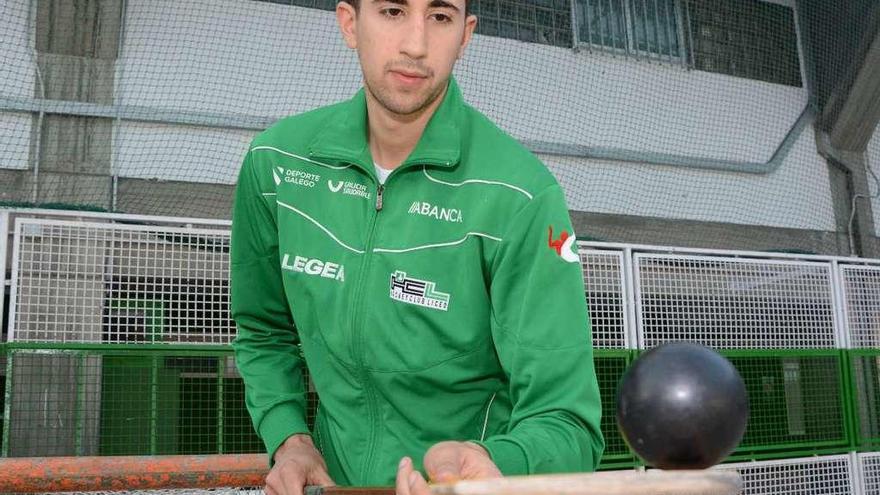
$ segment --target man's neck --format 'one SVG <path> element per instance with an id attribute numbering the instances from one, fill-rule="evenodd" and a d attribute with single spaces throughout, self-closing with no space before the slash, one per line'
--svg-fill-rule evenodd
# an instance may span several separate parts
<path id="1" fill-rule="evenodd" d="M 402 115 L 391 112 L 380 104 L 368 90 L 366 96 L 369 132 L 369 146 L 374 162 L 387 169 L 397 168 L 410 154 L 416 146 L 433 114 L 442 101 L 445 94 L 445 88 L 437 98 L 421 111 L 407 115 Z"/>

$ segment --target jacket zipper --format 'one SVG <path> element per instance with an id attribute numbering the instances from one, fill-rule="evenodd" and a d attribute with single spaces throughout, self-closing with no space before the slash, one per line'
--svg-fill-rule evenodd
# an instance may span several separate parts
<path id="1" fill-rule="evenodd" d="M 356 351 L 365 347 L 363 341 L 365 334 L 362 325 L 355 326 L 357 320 L 352 318 L 352 337 L 353 351 L 358 369 L 362 371 L 362 381 L 367 399 L 368 409 L 370 416 L 370 435 L 367 454 L 365 458 L 362 470 L 366 476 L 371 472 L 378 439 L 378 431 L 380 426 L 379 415 L 379 409 L 376 398 L 371 392 L 372 384 L 367 373 L 364 369 L 363 355 Z M 375 212 L 372 217 L 364 255 L 364 261 L 361 266 L 359 285 L 357 294 L 358 300 L 355 309 L 357 317 L 363 315 L 364 286 L 370 261 L 372 257 L 373 242 L 380 214 L 384 205 L 384 194 L 386 186 L 381 183 L 377 185 L 376 193 Z M 385 180 L 386 184 L 397 171 L 403 167 L 411 164 L 404 163 L 392 171 Z"/>
<path id="2" fill-rule="evenodd" d="M 369 224 L 367 240 L 365 244 L 363 257 L 356 285 L 355 300 L 350 318 L 351 324 L 349 341 L 351 354 L 355 362 L 355 370 L 362 385 L 366 396 L 370 427 L 367 454 L 362 465 L 362 474 L 369 475 L 375 452 L 379 425 L 378 417 L 379 413 L 377 401 L 372 392 L 372 386 L 368 374 L 364 369 L 363 355 L 357 351 L 363 349 L 364 326 L 358 322 L 363 313 L 364 298 L 363 293 L 367 278 L 367 274 L 372 256 L 373 243 L 375 236 L 379 215 L 384 206 L 384 195 L 386 186 L 378 183 L 378 179 L 372 178 L 377 184 L 374 211 Z M 385 182 L 386 184 L 401 169 L 416 165 L 414 162 L 405 162 L 390 173 Z M 341 160 L 348 160 L 343 157 L 326 156 L 329 158 L 335 158 Z M 424 164 L 435 164 L 429 161 Z"/>
<path id="3" fill-rule="evenodd" d="M 379 425 L 379 409 L 376 398 L 372 392 L 372 384 L 368 374 L 364 369 L 363 353 L 358 352 L 364 348 L 365 331 L 360 320 L 364 312 L 364 293 L 372 254 L 373 242 L 375 238 L 380 214 L 383 208 L 385 185 L 378 183 L 376 191 L 375 209 L 370 222 L 367 239 L 364 250 L 364 258 L 362 262 L 355 294 L 356 299 L 351 317 L 351 331 L 350 342 L 352 355 L 365 393 L 370 424 L 367 446 L 368 450 L 361 469 L 363 476 L 369 476 L 376 448 Z"/>

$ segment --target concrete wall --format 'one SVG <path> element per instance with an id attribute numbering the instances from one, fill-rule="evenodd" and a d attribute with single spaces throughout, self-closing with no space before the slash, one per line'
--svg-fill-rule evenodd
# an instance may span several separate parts
<path id="1" fill-rule="evenodd" d="M 0 19 L 3 19 L 3 27 L 0 31 L 0 90 L 0 96 L 27 98 L 34 96 L 35 74 L 33 57 L 30 52 L 30 33 L 28 27 L 28 21 L 30 13 L 29 0 L 4 0 L 0 5 Z M 29 114 L 0 112 L 0 134 L 3 144 L 0 148 L 0 169 L 28 169 L 28 158 L 31 135 L 31 122 L 32 118 Z"/>
<path id="2" fill-rule="evenodd" d="M 880 126 L 877 126 L 874 130 L 873 136 L 869 142 L 866 150 L 865 157 L 866 168 L 869 172 L 867 178 L 869 190 L 872 197 L 872 205 L 874 225 L 880 225 L 880 184 L 876 181 L 880 180 Z M 872 170 L 874 175 L 870 173 Z"/>
<path id="3" fill-rule="evenodd" d="M 97 455 L 99 451 L 99 436 L 101 405 L 101 356 L 84 356 L 68 353 L 42 354 L 18 353 L 13 356 L 9 426 L 9 453 L 10 457 L 47 456 Z"/>
<path id="4" fill-rule="evenodd" d="M 217 184 L 235 184 L 243 156 L 256 132 L 250 131 L 188 126 L 177 126 L 140 122 L 124 122 L 115 130 L 118 134 L 118 146 L 114 172 L 124 178 L 156 179 Z"/>
<path id="5" fill-rule="evenodd" d="M 456 71 L 470 101 L 518 138 L 672 153 L 733 160 L 767 160 L 803 108 L 807 98 L 806 90 L 668 66 L 586 53 L 499 38 L 478 36 Z M 277 116 L 295 113 L 347 97 L 359 86 L 360 76 L 355 55 L 344 47 L 332 12 L 234 0 L 210 1 L 141 0 L 129 2 L 120 91 L 124 103 L 192 111 Z"/>
<path id="6" fill-rule="evenodd" d="M 11 0 L 0 7 L 0 17 L 11 20 L 0 36 L 4 66 L 0 72 L 0 96 L 23 99 L 39 98 L 110 105 L 113 101 L 121 6 L 121 0 Z M 0 200 L 16 202 L 64 203 L 109 208 L 111 187 L 112 119 L 46 113 L 42 119 L 31 113 L 0 113 L 0 129 L 10 138 L 0 150 L 0 168 L 22 171 L 8 176 L 0 186 Z"/>
<path id="7" fill-rule="evenodd" d="M 612 147 L 717 159 L 762 162 L 768 160 L 802 110 L 807 98 L 806 90 L 656 64 L 478 35 L 456 71 L 468 99 L 518 138 L 567 144 Z M 205 0 L 135 2 L 130 2 L 120 90 L 124 103 L 182 110 L 281 116 L 347 97 L 358 87 L 359 77 L 355 56 L 343 46 L 332 13 L 260 3 L 220 2 L 224 8 L 209 8 Z M 824 161 L 816 154 L 811 131 L 806 131 L 780 169 L 769 175 L 756 175 L 554 157 L 545 157 L 567 189 L 571 208 L 576 210 L 833 231 L 833 216 Z M 250 134 L 127 123 L 122 125 L 116 170 L 121 176 L 146 178 L 159 171 L 169 180 L 232 181 L 242 149 Z M 240 22 L 246 9 L 249 23 Z M 166 168 L 164 163 L 186 164 Z"/>
<path id="8" fill-rule="evenodd" d="M 700 221 L 814 230 L 835 230 L 834 215 L 825 162 L 816 153 L 813 143 L 813 130 L 808 128 L 779 169 L 772 173 L 761 175 L 625 163 L 603 162 L 573 158 L 543 157 L 565 187 L 570 209 L 582 211 Z"/>
<path id="9" fill-rule="evenodd" d="M 757 162 L 767 162 L 802 110 L 808 98 L 806 89 L 684 69 L 680 67 L 477 35 L 456 73 L 468 100 L 519 139 L 683 155 L 694 158 Z M 355 54 L 343 46 L 332 12 L 239 0 L 131 0 L 127 2 L 124 42 L 115 66 L 114 88 L 118 103 L 179 111 L 281 117 L 351 96 L 361 82 Z M 773 173 L 761 175 L 559 157 L 543 157 L 564 184 L 572 210 L 595 213 L 824 231 L 835 230 L 827 167 L 816 151 L 811 130 L 803 133 L 782 166 Z M 117 174 L 121 181 L 157 181 L 170 191 L 188 187 L 219 205 L 218 212 L 228 212 L 228 200 L 219 196 L 230 190 L 252 131 L 124 122 L 108 131 L 117 146 L 109 153 L 103 148 L 74 162 L 97 176 L 92 182 Z M 4 50 L 25 61 L 26 37 L 20 36 Z M 105 181 L 78 188 L 110 192 Z M 204 192 L 196 183 L 224 186 L 221 192 Z M 143 203 L 119 194 L 116 205 Z M 21 168 L 23 161 L 4 160 L 2 168 Z M 6 3 L 26 13 L 25 0 L 14 0 Z M 134 183 L 130 190 L 140 192 L 151 183 Z M 188 201 L 180 196 L 174 206 L 185 210 Z M 152 201 L 151 213 L 163 206 Z"/>

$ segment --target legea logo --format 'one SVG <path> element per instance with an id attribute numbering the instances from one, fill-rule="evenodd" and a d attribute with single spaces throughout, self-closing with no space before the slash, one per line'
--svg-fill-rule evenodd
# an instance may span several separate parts
<path id="1" fill-rule="evenodd" d="M 312 259 L 300 256 L 295 256 L 291 263 L 291 256 L 285 253 L 282 260 L 281 268 L 285 270 L 297 273 L 301 273 L 312 276 L 317 276 L 344 282 L 344 266 L 333 262 L 327 262 L 317 259 Z"/>

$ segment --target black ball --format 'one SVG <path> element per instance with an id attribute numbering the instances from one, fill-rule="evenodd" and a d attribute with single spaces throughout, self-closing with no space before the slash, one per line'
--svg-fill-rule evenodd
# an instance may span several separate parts
<path id="1" fill-rule="evenodd" d="M 737 447 L 745 431 L 749 412 L 746 388 L 740 375 L 728 360 L 708 347 L 692 343 L 677 342 L 658 346 L 641 355 L 626 371 L 619 384 L 617 400 L 617 424 L 624 438 L 632 450 L 649 465 L 662 469 L 703 469 L 719 463 Z"/>

